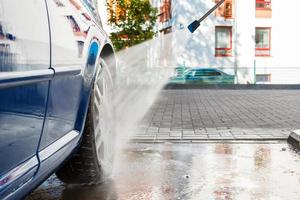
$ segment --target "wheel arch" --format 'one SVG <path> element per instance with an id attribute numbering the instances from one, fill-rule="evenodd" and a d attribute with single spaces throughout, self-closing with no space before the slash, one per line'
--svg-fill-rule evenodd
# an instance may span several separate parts
<path id="1" fill-rule="evenodd" d="M 111 71 L 113 79 L 115 80 L 117 75 L 117 65 L 116 61 L 115 52 L 112 45 L 110 43 L 106 43 L 101 50 L 100 54 L 100 58 L 104 59 L 109 67 Z"/>
<path id="2" fill-rule="evenodd" d="M 97 63 L 99 63 L 99 61 L 92 64 L 94 65 L 90 66 L 89 67 L 90 62 L 89 61 L 89 56 L 87 56 L 85 63 L 86 63 L 84 68 L 83 77 L 82 98 L 79 107 L 77 117 L 75 123 L 75 130 L 78 130 L 81 134 L 82 135 L 88 110 L 88 106 L 89 104 L 92 87 L 95 79 L 97 68 Z M 116 78 L 117 71 L 117 67 L 115 55 L 115 52 L 111 43 L 107 42 L 102 46 L 98 40 L 97 41 L 99 48 L 98 59 L 103 59 L 105 60 L 107 65 L 110 69 L 113 80 L 117 79 Z M 89 47 L 88 52 L 91 52 L 92 45 L 95 40 L 91 40 Z M 92 70 L 87 69 L 92 67 Z"/>
<path id="3" fill-rule="evenodd" d="M 85 127 L 92 127 L 89 118 L 90 114 L 89 113 L 90 106 L 91 96 L 93 89 L 94 82 L 95 82 L 100 61 L 99 59 L 105 59 L 107 67 L 111 73 L 112 78 L 116 78 L 116 61 L 113 48 L 111 44 L 107 43 L 100 50 L 100 44 L 98 41 L 99 48 L 97 53 L 98 57 L 96 63 L 93 56 L 93 62 L 89 59 L 91 54 L 94 40 L 92 40 L 89 46 L 88 51 L 88 55 L 85 62 L 85 68 L 83 72 L 82 95 L 78 111 L 77 118 L 75 122 L 75 130 L 78 130 L 80 133 L 80 138 L 73 153 L 78 154 L 75 156 L 71 156 L 68 160 L 57 172 L 57 176 L 63 181 L 72 183 L 96 184 L 102 181 L 97 175 L 97 177 L 93 175 L 92 183 L 87 183 L 86 180 L 79 176 L 80 173 L 75 172 L 76 176 L 72 173 L 76 167 L 74 167 L 76 163 L 80 163 L 76 160 L 83 157 L 78 155 L 82 155 L 82 152 L 86 152 L 87 149 L 85 147 L 81 148 L 82 144 L 88 145 L 90 140 L 87 140 L 87 136 L 89 139 L 92 135 L 85 131 Z M 83 156 L 84 158 L 88 158 L 87 156 Z M 89 176 L 88 174 L 84 176 Z M 91 180 L 89 177 L 89 181 Z"/>

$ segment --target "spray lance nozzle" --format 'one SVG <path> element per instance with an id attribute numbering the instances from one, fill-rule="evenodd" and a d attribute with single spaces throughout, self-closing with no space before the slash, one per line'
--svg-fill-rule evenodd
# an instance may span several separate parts
<path id="1" fill-rule="evenodd" d="M 193 21 L 188 27 L 189 31 L 192 33 L 194 33 L 200 25 L 201 22 L 205 19 L 214 11 L 225 2 L 225 0 L 221 0 L 203 16 L 198 20 Z"/>

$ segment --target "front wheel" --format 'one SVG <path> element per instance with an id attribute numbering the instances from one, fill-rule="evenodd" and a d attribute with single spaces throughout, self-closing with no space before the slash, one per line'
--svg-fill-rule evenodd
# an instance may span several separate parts
<path id="1" fill-rule="evenodd" d="M 95 80 L 91 94 L 88 111 L 81 143 L 78 152 L 73 155 L 71 159 L 64 164 L 56 173 L 57 177 L 65 183 L 86 184 L 91 185 L 101 183 L 107 178 L 108 178 L 112 171 L 114 155 L 114 145 L 115 129 L 114 118 L 115 120 L 114 111 L 114 105 L 112 104 L 113 92 L 113 81 L 109 69 L 103 59 L 100 62 L 99 68 L 96 74 Z"/>

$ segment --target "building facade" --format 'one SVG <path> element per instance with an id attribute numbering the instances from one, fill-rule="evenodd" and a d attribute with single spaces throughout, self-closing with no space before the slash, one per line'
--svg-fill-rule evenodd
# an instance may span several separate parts
<path id="1" fill-rule="evenodd" d="M 296 84 L 300 83 L 300 64 L 298 61 L 298 52 L 296 48 L 300 43 L 300 29 L 297 25 L 297 17 L 296 15 L 300 2 L 293 0 L 287 0 L 283 1 L 275 0 L 227 0 L 212 14 L 207 18 L 193 34 L 187 32 L 187 26 L 193 21 L 204 15 L 209 9 L 213 7 L 218 0 L 152 0 L 152 4 L 159 9 L 159 14 L 156 28 L 158 32 L 158 44 L 161 48 L 156 48 L 152 53 L 152 57 L 159 61 L 156 65 L 163 66 L 185 65 L 191 67 L 218 68 L 229 74 L 235 75 L 235 83 L 244 84 L 250 83 L 271 84 Z"/>

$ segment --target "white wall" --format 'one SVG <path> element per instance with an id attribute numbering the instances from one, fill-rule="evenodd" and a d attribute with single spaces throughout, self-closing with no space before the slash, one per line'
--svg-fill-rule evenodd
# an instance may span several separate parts
<path id="1" fill-rule="evenodd" d="M 292 0 L 279 1 L 275 0 L 272 1 L 272 19 L 261 19 L 255 18 L 255 0 L 236 0 L 236 16 L 235 20 L 225 20 L 222 18 L 216 18 L 214 14 L 210 16 L 203 22 L 198 30 L 193 35 L 187 32 L 185 27 L 194 20 L 199 18 L 209 9 L 214 5 L 213 0 L 173 0 L 172 5 L 172 14 L 173 18 L 171 22 L 173 29 L 172 37 L 173 59 L 179 64 L 186 63 L 186 65 L 193 67 L 214 67 L 222 69 L 227 73 L 234 74 L 236 69 L 236 83 L 254 83 L 254 63 L 256 60 L 256 74 L 272 74 L 271 83 L 278 83 L 282 84 L 289 83 L 300 83 L 300 64 L 298 61 L 299 54 L 297 48 L 300 44 L 300 31 L 297 12 L 300 5 L 300 1 Z M 232 57 L 215 57 L 215 25 L 227 25 L 233 27 L 233 50 L 236 50 Z M 271 57 L 255 57 L 255 27 L 272 27 L 271 35 Z M 158 5 L 159 0 L 153 0 L 154 4 Z M 184 27 L 183 31 L 178 27 Z"/>
<path id="2" fill-rule="evenodd" d="M 236 75 L 237 83 L 254 83 L 254 70 L 255 40 L 255 0 L 236 0 L 235 30 L 232 31 L 235 36 L 234 42 L 236 61 L 237 73 Z"/>
<path id="3" fill-rule="evenodd" d="M 169 65 L 176 65 L 185 63 L 186 66 L 193 67 L 214 67 L 219 68 L 230 74 L 234 74 L 234 57 L 215 58 L 215 25 L 224 25 L 233 26 L 233 20 L 216 19 L 214 15 L 208 17 L 201 25 L 197 31 L 192 34 L 187 30 L 187 26 L 196 19 L 198 19 L 206 13 L 214 5 L 213 1 L 208 0 L 204 1 L 194 0 L 173 0 L 172 5 L 172 19 L 170 23 L 172 26 L 172 33 L 167 35 L 159 35 L 160 40 L 165 43 L 170 43 L 168 46 L 172 48 L 173 54 L 172 58 L 173 62 L 169 62 Z M 163 52 L 167 50 L 163 48 L 155 52 L 159 54 L 163 54 Z M 154 5 L 158 5 L 159 0 L 154 0 Z M 161 24 L 158 28 L 159 29 L 163 28 Z"/>
<path id="4" fill-rule="evenodd" d="M 289 83 L 300 83 L 300 74 L 299 51 L 297 48 L 300 44 L 300 37 L 299 19 L 300 19 L 298 15 L 299 11 L 300 1 L 293 0 L 277 1 L 273 0 L 272 3 L 272 19 L 268 20 L 256 19 L 257 26 L 266 26 L 270 25 L 272 27 L 271 34 L 271 57 L 257 57 L 257 66 L 262 68 L 257 72 L 264 72 L 272 74 L 272 83 L 278 83 L 282 84 Z"/>

